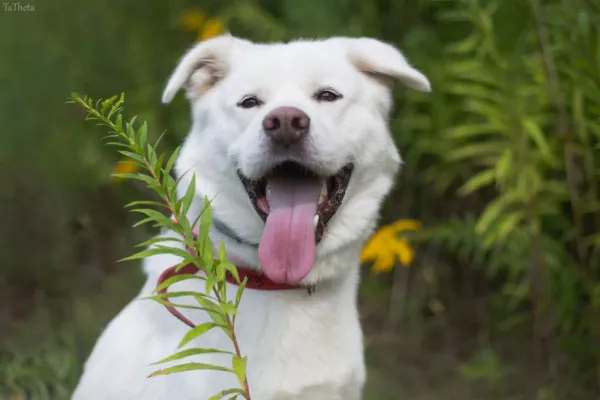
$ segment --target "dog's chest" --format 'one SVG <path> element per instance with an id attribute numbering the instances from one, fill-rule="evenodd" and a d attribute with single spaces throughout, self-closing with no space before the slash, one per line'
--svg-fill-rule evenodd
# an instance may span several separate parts
<path id="1" fill-rule="evenodd" d="M 242 354 L 248 357 L 247 372 L 252 398 L 256 400 L 337 400 L 359 400 L 365 377 L 362 336 L 356 305 L 355 284 L 349 281 L 328 287 L 321 284 L 311 296 L 305 290 L 287 291 L 273 291 L 245 290 L 236 319 L 236 333 Z M 234 375 L 217 371 L 204 371 L 170 375 L 163 380 L 148 382 L 157 385 L 168 384 L 168 393 L 173 393 L 176 398 L 186 399 L 207 398 L 222 390 L 240 387 Z M 161 344 L 159 353 L 148 359 L 148 363 L 169 355 L 186 332 L 187 328 L 156 304 L 147 304 L 155 310 L 155 317 L 164 320 L 163 329 L 154 332 Z M 231 339 L 220 330 L 211 330 L 192 342 L 190 346 L 234 351 Z M 206 354 L 187 360 L 226 366 L 231 366 L 231 357 L 221 354 Z M 195 279 L 174 284 L 172 291 L 199 291 L 203 289 Z M 208 322 L 208 316 L 200 310 L 180 309 L 184 314 L 197 324 Z M 235 298 L 238 286 L 227 285 L 227 298 Z M 156 393 L 153 389 L 145 398 L 152 398 Z"/>
<path id="2" fill-rule="evenodd" d="M 237 332 L 242 352 L 248 356 L 248 378 L 253 398 L 261 400 L 332 400 L 339 399 L 350 400 L 359 399 L 365 376 L 363 358 L 362 335 L 355 309 L 350 304 L 340 309 L 325 296 L 312 298 L 310 306 L 306 307 L 305 293 L 298 293 L 298 299 L 288 295 L 278 296 L 265 292 L 247 291 L 236 322 Z M 218 345 L 225 349 L 228 345 L 228 338 L 220 337 Z"/>

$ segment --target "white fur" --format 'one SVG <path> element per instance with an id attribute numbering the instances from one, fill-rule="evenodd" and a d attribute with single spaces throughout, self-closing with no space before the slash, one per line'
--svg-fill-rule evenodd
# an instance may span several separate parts
<path id="1" fill-rule="evenodd" d="M 316 264 L 303 283 L 316 285 L 316 293 L 311 296 L 304 290 L 274 292 L 246 290 L 242 300 L 236 326 L 242 352 L 248 356 L 248 376 L 253 400 L 360 400 L 365 377 L 362 338 L 356 303 L 359 274 L 358 261 L 360 250 L 375 226 L 381 202 L 390 189 L 400 164 L 400 157 L 387 128 L 387 115 L 391 105 L 389 78 L 395 78 L 415 90 L 430 91 L 429 82 L 422 74 L 410 66 L 400 52 L 393 47 L 373 39 L 334 38 L 326 40 L 268 44 L 257 44 L 227 35 L 205 41 L 192 48 L 181 60 L 164 90 L 163 102 L 169 102 L 183 85 L 192 104 L 193 125 L 177 162 L 177 174 L 188 173 L 182 183 L 185 188 L 194 172 L 198 195 L 189 215 L 193 217 L 200 212 L 204 195 L 213 199 L 214 215 L 247 241 L 258 243 L 265 225 L 254 210 L 235 172 L 237 167 L 248 177 L 258 177 L 283 158 L 299 160 L 321 174 L 333 174 L 351 160 L 355 168 L 342 205 L 326 227 L 324 239 L 318 246 Z M 180 400 L 205 399 L 223 389 L 237 387 L 233 374 L 209 371 L 181 373 L 162 377 L 146 378 L 156 368 L 148 365 L 173 353 L 188 328 L 155 302 L 135 299 L 105 329 L 85 366 L 85 371 L 73 396 L 75 400 L 175 399 Z M 306 154 L 273 154 L 261 127 L 262 118 L 277 106 L 296 106 L 312 118 Z M 148 278 L 138 297 L 150 295 L 162 271 L 178 262 L 175 257 L 160 255 L 146 260 L 144 268 Z M 257 249 L 225 239 L 229 254 L 258 269 Z M 221 331 L 213 330 L 190 345 L 231 350 L 231 342 Z M 311 96 L 322 86 L 334 87 L 344 97 L 332 103 L 318 103 Z M 260 108 L 241 109 L 235 105 L 247 94 L 255 94 L 265 103 Z M 208 355 L 191 360 L 228 365 L 229 357 Z M 198 282 L 178 283 L 172 290 L 204 290 Z M 181 310 L 197 324 L 207 320 L 202 311 Z M 210 234 L 215 240 L 223 236 L 214 229 Z M 237 286 L 228 286 L 229 296 L 234 296 Z"/>

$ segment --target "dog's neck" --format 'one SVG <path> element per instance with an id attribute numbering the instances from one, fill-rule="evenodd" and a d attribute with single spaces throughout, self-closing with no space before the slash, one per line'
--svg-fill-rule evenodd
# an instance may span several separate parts
<path id="1" fill-rule="evenodd" d="M 249 246 L 254 248 L 258 248 L 258 243 L 253 243 L 246 240 L 242 238 L 236 233 L 234 229 L 229 226 L 219 219 L 213 217 L 213 228 L 224 236 L 225 236 L 241 245 Z"/>

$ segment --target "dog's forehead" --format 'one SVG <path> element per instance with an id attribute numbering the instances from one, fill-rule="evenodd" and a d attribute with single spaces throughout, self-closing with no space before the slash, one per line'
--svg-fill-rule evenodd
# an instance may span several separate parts
<path id="1" fill-rule="evenodd" d="M 296 41 L 298 42 L 267 44 L 254 44 L 237 54 L 231 73 L 233 79 L 252 84 L 268 83 L 275 86 L 285 84 L 312 85 L 341 83 L 348 79 L 348 75 L 357 72 L 350 62 L 346 52 L 340 46 L 324 41 Z"/>

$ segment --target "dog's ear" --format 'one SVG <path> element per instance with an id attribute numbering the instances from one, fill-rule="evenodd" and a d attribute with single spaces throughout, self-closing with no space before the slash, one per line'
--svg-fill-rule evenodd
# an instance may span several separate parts
<path id="1" fill-rule="evenodd" d="M 203 41 L 191 48 L 181 59 L 179 63 L 173 72 L 163 92 L 162 99 L 162 103 L 168 103 L 172 100 L 179 89 L 183 87 L 185 88 L 187 96 L 190 100 L 195 100 L 212 87 L 221 79 L 225 77 L 228 71 L 232 54 L 236 46 L 247 45 L 251 42 L 226 34 Z"/>
<path id="2" fill-rule="evenodd" d="M 357 38 L 348 40 L 348 51 L 351 62 L 361 71 L 377 79 L 388 83 L 393 79 L 397 79 L 408 87 L 418 91 L 427 92 L 431 92 L 431 86 L 429 81 L 425 75 L 410 65 L 402 53 L 393 46 L 378 40 L 369 38 Z"/>

